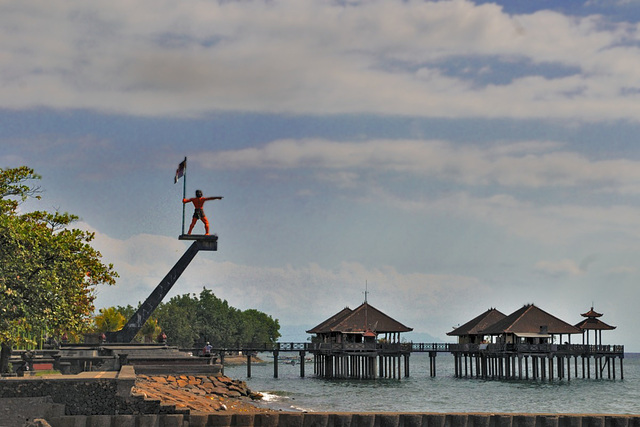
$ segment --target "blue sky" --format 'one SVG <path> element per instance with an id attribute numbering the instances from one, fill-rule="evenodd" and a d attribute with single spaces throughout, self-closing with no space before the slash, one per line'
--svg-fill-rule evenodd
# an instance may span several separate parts
<path id="1" fill-rule="evenodd" d="M 593 305 L 616 330 L 604 335 L 604 340 L 639 352 L 638 323 L 640 236 L 640 36 L 640 2 L 586 2 L 356 1 L 137 1 L 85 2 L 70 0 L 48 4 L 27 0 L 0 4 L 0 168 L 28 165 L 43 176 L 44 200 L 25 205 L 23 209 L 58 209 L 80 215 L 81 226 L 96 232 L 95 244 L 121 275 L 116 287 L 98 289 L 97 307 L 139 303 L 151 292 L 188 245 L 177 239 L 182 222 L 182 183 L 173 185 L 174 171 L 185 155 L 188 159 L 187 187 L 189 196 L 199 187 L 208 196 L 225 196 L 204 206 L 215 233 L 220 236 L 218 253 L 201 253 L 173 288 L 171 296 L 208 288 L 240 309 L 257 308 L 280 320 L 286 340 L 305 340 L 304 331 L 346 306 L 358 307 L 368 286 L 370 303 L 414 329 L 412 339 L 446 339 L 446 332 L 493 306 L 508 314 L 531 302 L 573 324 Z"/>

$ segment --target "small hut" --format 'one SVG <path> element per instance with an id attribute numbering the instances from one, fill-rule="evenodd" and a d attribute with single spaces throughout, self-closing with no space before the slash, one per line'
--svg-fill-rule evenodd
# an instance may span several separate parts
<path id="1" fill-rule="evenodd" d="M 326 378 L 340 378 L 369 379 L 379 377 L 393 378 L 400 377 L 403 371 L 402 366 L 404 361 L 404 375 L 409 376 L 409 364 L 410 346 L 406 349 L 400 342 L 400 334 L 413 330 L 365 302 L 353 311 L 347 307 L 306 332 L 315 336 L 312 340 L 314 344 L 314 373 L 318 376 Z M 379 335 L 384 335 L 384 339 L 379 339 Z"/>
<path id="2" fill-rule="evenodd" d="M 597 346 L 602 344 L 602 330 L 613 330 L 617 327 L 609 325 L 599 319 L 603 314 L 594 311 L 593 306 L 589 311 L 580 315 L 586 318 L 574 326 L 583 331 L 583 344 L 585 344 L 585 334 L 586 336 L 586 345 L 589 345 L 589 331 L 594 330 L 594 344 Z"/>
<path id="3" fill-rule="evenodd" d="M 615 345 L 607 346 L 602 345 L 601 331 L 616 328 L 597 319 L 603 315 L 592 310 L 581 315 L 587 319 L 574 326 L 546 312 L 533 304 L 527 304 L 506 317 L 493 308 L 449 332 L 448 336 L 458 336 L 459 344 L 449 344 L 449 349 L 454 357 L 454 373 L 456 377 L 476 376 L 482 378 L 528 379 L 563 378 L 570 379 L 573 363 L 573 376 L 578 377 L 578 358 L 582 359 L 582 378 L 591 378 L 592 373 L 598 378 L 603 378 L 606 368 L 608 378 L 616 377 L 616 358 L 620 361 L 620 377 L 623 378 L 623 369 L 624 347 Z M 571 344 L 571 334 L 581 334 L 588 337 L 590 329 L 596 333 L 596 346 Z M 484 341 L 487 336 L 491 337 L 488 343 Z M 432 372 L 435 365 L 432 361 Z"/>
<path id="4" fill-rule="evenodd" d="M 375 342 L 378 340 L 378 335 L 383 334 L 385 342 L 390 343 L 400 343 L 400 333 L 413 331 L 413 329 L 402 324 L 369 304 L 366 301 L 357 308 L 353 310 L 347 307 L 329 318 L 315 327 L 306 332 L 310 334 L 317 334 L 313 341 L 324 343 L 352 343 Z"/>
<path id="5" fill-rule="evenodd" d="M 566 335 L 570 344 L 572 334 L 582 334 L 582 330 L 552 315 L 532 304 L 527 304 L 518 310 L 484 329 L 482 332 L 485 335 L 497 336 L 498 342 L 502 343 L 545 344 L 554 342 L 554 336 L 558 335 L 561 343 L 563 335 Z"/>
<path id="6" fill-rule="evenodd" d="M 447 333 L 448 336 L 458 336 L 458 344 L 479 344 L 484 342 L 485 336 L 483 332 L 486 328 L 503 319 L 507 316 L 495 308 L 491 308 L 486 311 L 475 318 Z"/>

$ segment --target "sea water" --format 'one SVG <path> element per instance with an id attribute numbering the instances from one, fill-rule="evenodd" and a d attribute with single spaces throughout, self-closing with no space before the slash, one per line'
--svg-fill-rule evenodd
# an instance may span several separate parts
<path id="1" fill-rule="evenodd" d="M 273 377 L 274 367 L 272 361 L 261 365 L 251 364 L 251 378 L 247 378 L 247 366 L 225 366 L 225 375 L 240 380 L 245 380 L 251 390 L 263 393 L 265 398 L 256 404 L 274 409 L 299 411 L 364 412 L 476 412 L 640 414 L 640 354 L 626 354 L 624 360 L 624 380 L 620 379 L 620 359 L 616 359 L 616 379 L 606 379 L 607 370 L 603 371 L 605 379 L 592 379 L 574 378 L 573 365 L 570 380 L 487 380 L 472 378 L 454 378 L 453 356 L 440 353 L 437 357 L 437 374 L 435 378 L 430 377 L 428 356 L 424 353 L 413 353 L 410 358 L 410 377 L 397 379 L 353 380 L 343 379 L 330 380 L 314 377 L 312 362 L 305 362 L 305 377 L 301 379 L 299 365 L 278 364 L 278 378 Z M 258 355 L 268 361 L 268 353 Z"/>

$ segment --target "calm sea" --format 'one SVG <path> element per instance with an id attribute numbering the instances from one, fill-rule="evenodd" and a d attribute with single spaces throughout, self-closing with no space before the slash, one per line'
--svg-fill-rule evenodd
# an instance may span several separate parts
<path id="1" fill-rule="evenodd" d="M 277 409 L 302 411 L 375 412 L 388 411 L 411 412 L 495 412 L 640 414 L 640 354 L 626 354 L 624 361 L 624 380 L 620 380 L 619 366 L 616 362 L 616 380 L 604 379 L 600 380 L 576 378 L 548 381 L 458 379 L 453 376 L 453 356 L 441 353 L 437 358 L 438 376 L 432 379 L 429 375 L 427 354 L 415 353 L 410 357 L 411 377 L 399 379 L 353 380 L 325 380 L 313 376 L 313 363 L 307 362 L 305 366 L 305 378 L 299 378 L 299 365 L 279 364 L 279 378 L 273 378 L 273 363 L 252 366 L 252 378 L 247 378 L 246 366 L 225 366 L 225 374 L 235 379 L 245 380 L 251 390 L 264 393 L 266 398 L 260 405 Z M 260 354 L 263 360 L 270 360 L 267 354 Z"/>

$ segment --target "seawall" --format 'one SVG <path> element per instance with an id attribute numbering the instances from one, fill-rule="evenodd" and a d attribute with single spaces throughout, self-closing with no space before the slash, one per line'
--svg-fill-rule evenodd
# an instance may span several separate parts
<path id="1" fill-rule="evenodd" d="M 319 413 L 275 412 L 273 413 L 258 413 L 170 414 L 136 415 L 66 416 L 53 417 L 47 420 L 52 427 L 110 427 L 114 426 L 149 427 L 220 427 L 229 426 L 262 427 L 274 426 L 289 427 L 473 427 L 640 427 L 640 415 L 551 414 L 524 414 L 440 413 Z"/>

